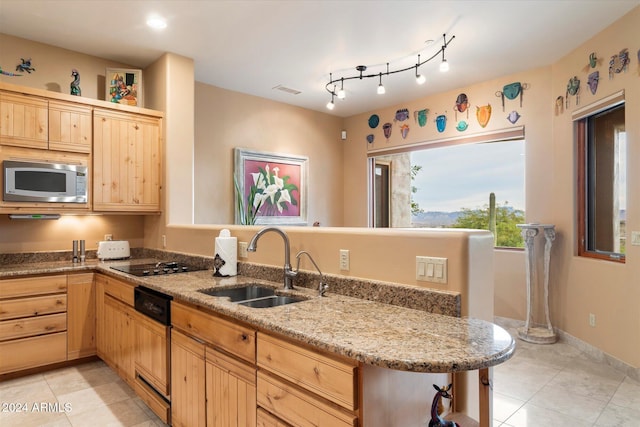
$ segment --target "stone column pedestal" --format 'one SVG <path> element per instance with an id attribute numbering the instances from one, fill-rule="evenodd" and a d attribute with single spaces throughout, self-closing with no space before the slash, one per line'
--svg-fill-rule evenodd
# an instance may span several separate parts
<path id="1" fill-rule="evenodd" d="M 517 225 L 521 230 L 525 243 L 526 269 L 527 311 L 524 327 L 518 329 L 518 335 L 520 339 L 528 342 L 540 344 L 550 344 L 557 342 L 557 336 L 554 331 L 550 320 L 549 305 L 549 274 L 550 256 L 552 244 L 555 238 L 555 225 L 530 223 Z M 537 257 L 537 253 L 535 249 L 535 237 L 540 234 L 541 230 L 545 238 L 544 255 L 544 270 L 543 285 L 544 293 L 542 301 L 544 305 L 545 319 L 545 323 L 534 323 L 533 315 L 534 292 L 536 285 Z"/>

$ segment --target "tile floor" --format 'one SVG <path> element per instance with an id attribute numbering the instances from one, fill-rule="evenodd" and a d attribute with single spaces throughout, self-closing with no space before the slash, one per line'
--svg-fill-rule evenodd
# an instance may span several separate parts
<path id="1" fill-rule="evenodd" d="M 594 427 L 640 427 L 640 383 L 632 379 L 602 362 L 596 362 L 574 347 L 562 342 L 551 345 L 536 345 L 517 340 L 516 354 L 508 361 L 494 368 L 494 400 L 493 409 L 494 427 L 527 427 L 550 426 Z M 509 330 L 515 336 L 516 330 Z"/>
<path id="2" fill-rule="evenodd" d="M 640 383 L 601 363 L 593 361 L 578 350 L 565 343 L 540 346 L 519 341 L 516 353 L 512 359 L 494 369 L 494 427 L 534 427 L 549 426 L 596 427 L 640 427 Z M 73 367 L 64 368 L 0 383 L 0 427 L 58 426 L 119 426 L 156 427 L 165 425 L 155 416 L 123 381 L 100 360 Z M 34 406 L 43 402 L 52 403 L 49 407 Z"/>

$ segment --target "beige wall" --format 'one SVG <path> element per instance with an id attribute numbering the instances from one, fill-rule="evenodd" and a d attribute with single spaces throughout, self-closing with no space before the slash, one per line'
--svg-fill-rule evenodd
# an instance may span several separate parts
<path id="1" fill-rule="evenodd" d="M 317 221 L 323 226 L 341 226 L 343 211 L 341 202 L 343 190 L 343 169 L 341 132 L 342 128 L 342 119 L 332 116 L 256 97 L 222 89 L 201 83 L 196 83 L 195 102 L 195 124 L 196 128 L 195 147 L 195 224 L 222 224 L 234 222 L 234 147 L 262 151 L 309 156 L 308 221 L 310 225 Z"/>
<path id="2" fill-rule="evenodd" d="M 82 96 L 94 99 L 105 100 L 105 68 L 110 67 L 137 68 L 130 65 L 123 64 L 49 45 L 30 41 L 0 33 L 0 65 L 3 71 L 16 73 L 15 68 L 20 62 L 20 58 L 32 58 L 32 66 L 36 69 L 31 73 L 21 73 L 24 75 L 17 77 L 11 77 L 4 75 L 0 75 L 0 81 L 62 93 L 70 94 L 70 83 L 74 80 L 71 76 L 71 70 L 75 68 L 79 71 L 81 79 L 80 85 L 82 92 Z"/>
<path id="3" fill-rule="evenodd" d="M 528 222 L 542 222 L 556 224 L 557 233 L 551 268 L 551 314 L 553 325 L 635 367 L 640 366 L 640 312 L 640 247 L 627 245 L 627 262 L 622 264 L 575 257 L 575 203 L 576 187 L 571 112 L 576 108 L 573 96 L 569 110 L 556 117 L 553 109 L 556 96 L 564 96 L 568 79 L 576 74 L 582 83 L 580 106 L 586 105 L 622 89 L 626 91 L 626 116 L 628 148 L 627 232 L 640 230 L 640 146 L 640 106 L 640 69 L 636 54 L 640 48 L 640 6 L 610 27 L 551 66 L 504 77 L 430 97 L 408 102 L 382 110 L 369 112 L 348 118 L 344 122 L 350 138 L 345 145 L 345 181 L 353 184 L 345 189 L 345 226 L 365 226 L 367 222 L 366 199 L 366 150 L 391 147 L 461 135 L 455 128 L 453 105 L 458 93 L 465 92 L 469 97 L 472 107 L 467 135 L 486 130 L 495 130 L 512 126 L 505 118 L 515 108 L 522 116 L 515 126 L 525 125 L 526 153 L 526 216 Z M 524 320 L 526 307 L 524 255 L 521 251 L 495 250 L 495 315 Z M 411 111 L 427 108 L 431 109 L 428 126 L 421 128 L 410 118 L 411 130 L 407 139 L 402 141 L 396 123 L 390 141 L 386 142 L 381 129 L 370 130 L 367 123 L 369 115 L 379 114 L 381 124 L 392 120 L 398 108 L 407 108 Z M 494 93 L 506 84 L 517 81 L 530 84 L 530 88 L 524 92 L 523 108 L 517 100 L 505 100 L 505 112 Z M 632 59 L 628 72 L 608 79 L 608 57 L 627 47 Z M 591 52 L 596 52 L 600 58 L 600 85 L 596 95 L 592 95 L 586 86 L 588 57 Z M 475 106 L 488 104 L 493 106 L 492 118 L 485 129 L 480 128 L 475 118 Z M 446 110 L 449 119 L 446 132 L 438 134 L 432 119 Z M 596 314 L 597 325 L 594 329 L 588 325 L 588 313 Z M 365 138 L 370 132 L 376 135 L 375 143 L 368 147 Z"/>
<path id="4" fill-rule="evenodd" d="M 584 85 L 589 52 L 595 51 L 601 59 L 601 84 L 596 97 L 583 89 L 580 105 L 585 105 L 622 88 L 626 89 L 629 173 L 627 230 L 640 230 L 640 144 L 635 144 L 640 138 L 640 79 L 636 53 L 640 47 L 640 8 L 636 8 L 612 26 L 553 65 L 512 75 L 375 112 L 385 121 L 392 118 L 397 108 L 431 109 L 428 127 L 421 130 L 414 123 L 406 143 L 457 135 L 453 122 L 453 104 L 458 93 L 467 92 L 472 106 L 469 134 L 480 131 L 473 115 L 475 106 L 492 103 L 493 116 L 487 129 L 499 129 L 511 126 L 505 119 L 509 111 L 516 109 L 523 115 L 516 126 L 524 125 L 526 134 L 526 187 L 527 220 L 555 223 L 558 231 L 551 271 L 551 290 L 552 320 L 557 327 L 635 367 L 640 367 L 640 312 L 637 308 L 640 301 L 640 247 L 629 245 L 626 265 L 576 258 L 574 247 L 574 215 L 575 181 L 570 111 L 556 118 L 553 112 L 555 96 L 564 95 L 567 79 L 578 74 Z M 196 84 L 196 90 L 207 96 L 196 101 L 212 102 L 211 111 L 226 114 L 223 128 L 207 129 L 203 137 L 211 145 L 205 148 L 211 168 L 219 168 L 229 177 L 232 165 L 231 147 L 253 143 L 269 151 L 286 152 L 294 140 L 322 140 L 333 157 L 334 142 L 344 154 L 334 165 L 345 181 L 344 187 L 335 190 L 336 198 L 344 203 L 344 214 L 333 214 L 333 204 L 323 199 L 311 211 L 310 221 L 330 222 L 343 215 L 342 226 L 363 227 L 367 222 L 366 191 L 367 123 L 368 113 L 345 119 L 344 126 L 349 137 L 346 142 L 339 141 L 340 121 L 267 101 Z M 337 250 L 353 244 L 351 274 L 415 284 L 413 259 L 416 254 L 437 256 L 440 252 L 437 240 L 396 237 L 388 244 L 388 236 L 369 237 L 371 231 L 348 229 L 343 232 L 308 228 L 292 231 L 294 247 L 309 249 L 328 272 L 337 270 Z M 522 252 L 496 250 L 495 255 L 495 315 L 524 320 L 524 257 Z M 66 250 L 73 236 L 65 234 L 62 222 L 40 223 L 25 226 L 0 217 L 2 251 Z M 166 233 L 169 250 L 212 255 L 214 238 L 219 226 L 167 226 L 165 217 L 146 217 L 144 239 L 146 247 L 160 247 L 161 235 Z M 504 112 L 494 93 L 504 85 L 515 81 L 529 83 L 521 110 L 516 101 L 508 101 Z M 92 228 L 98 235 L 108 231 L 113 224 L 133 231 L 123 233 L 130 241 L 142 237 L 134 217 L 104 218 L 105 224 Z M 632 58 L 629 72 L 607 79 L 608 57 L 627 46 Z M 258 253 L 252 255 L 251 261 L 280 265 L 281 242 L 265 240 Z M 60 71 L 54 80 L 65 89 L 70 81 L 65 74 L 80 61 L 93 61 L 84 55 L 60 53 Z M 37 52 L 31 42 L 9 39 L 17 45 L 10 58 L 5 58 L 6 37 L 2 35 L 1 65 L 10 64 L 24 52 Z M 448 110 L 450 121 L 446 132 L 441 135 L 434 130 L 433 117 Z M 315 120 L 337 130 L 320 137 L 315 134 L 320 126 L 308 128 Z M 266 116 L 271 109 L 286 112 L 279 116 L 249 120 L 254 110 Z M 216 218 L 232 218 L 228 200 L 221 211 L 214 206 Z M 18 83 L 42 88 L 47 79 L 36 82 L 33 76 Z M 225 150 L 215 150 L 215 145 L 228 138 L 235 139 Z M 215 185 L 205 177 L 199 178 L 194 188 Z M 597 328 L 588 327 L 588 313 L 597 314 Z M 253 228 L 236 230 L 241 239 L 247 239 Z M 388 146 L 401 144 L 397 128 Z M 401 265 L 385 261 L 388 253 L 394 253 Z M 256 140 L 265 134 L 270 136 L 264 147 Z M 101 72 L 96 69 L 88 78 L 97 81 Z M 376 147 L 387 144 L 378 133 Z M 243 121 L 243 128 L 231 126 L 237 120 Z M 200 140 L 202 131 L 196 127 L 196 139 Z M 311 183 L 323 181 L 317 177 L 311 177 Z M 195 151 L 198 158 L 200 149 L 197 141 Z M 231 181 L 225 185 L 231 195 Z M 273 129 L 273 123 L 280 125 L 280 130 Z M 54 244 L 46 242 L 52 235 Z M 190 167 L 179 163 L 175 167 Z M 245 135 L 241 142 L 237 135 Z"/>

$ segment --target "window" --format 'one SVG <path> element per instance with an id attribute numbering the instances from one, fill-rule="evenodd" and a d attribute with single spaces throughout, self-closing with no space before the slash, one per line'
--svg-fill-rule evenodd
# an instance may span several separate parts
<path id="1" fill-rule="evenodd" d="M 495 213 L 496 221 L 495 225 L 496 247 L 524 247 L 520 229 L 515 224 L 525 223 L 525 142 L 520 133 L 504 141 L 498 134 L 494 140 L 453 140 L 424 144 L 393 154 L 383 152 L 376 156 L 372 165 L 378 166 L 382 160 L 392 165 L 392 179 L 386 183 L 391 186 L 390 208 L 381 204 L 383 199 L 374 196 L 372 211 L 377 213 L 382 209 L 391 211 L 391 227 L 411 227 L 493 229 L 490 224 L 491 213 Z M 374 181 L 373 188 L 375 196 L 380 192 L 378 181 Z M 493 194 L 495 203 L 490 202 Z M 375 219 L 372 224 L 379 226 Z M 496 210 L 489 209 L 493 205 Z"/>
<path id="2" fill-rule="evenodd" d="M 626 249 L 626 162 L 627 144 L 626 140 L 624 94 L 620 93 L 605 100 L 581 113 L 574 113 L 574 118 L 577 146 L 578 198 L 577 202 L 578 238 L 578 255 L 588 257 L 624 262 Z"/>

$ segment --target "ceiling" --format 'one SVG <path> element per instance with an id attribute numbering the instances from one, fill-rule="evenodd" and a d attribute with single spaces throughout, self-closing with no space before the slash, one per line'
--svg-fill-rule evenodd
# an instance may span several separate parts
<path id="1" fill-rule="evenodd" d="M 144 68 L 167 51 L 195 59 L 196 81 L 232 90 L 345 117 L 526 70 L 552 64 L 638 5 L 640 0 L 460 0 L 378 1 L 354 0 L 256 0 L 250 1 L 192 0 L 0 0 L 0 32 Z M 325 88 L 331 71 L 334 78 L 356 75 L 356 65 L 368 65 L 368 73 L 386 72 L 387 61 L 391 70 L 413 66 L 420 52 L 422 60 L 440 50 L 443 33 L 456 36 L 445 52 L 452 69 L 447 73 L 438 72 L 439 58 L 420 67 L 420 73 L 426 75 L 427 83 L 417 86 L 413 71 L 383 77 L 386 95 L 376 95 L 379 78 L 345 82 L 346 100 L 336 100 L 336 108 L 330 113 L 325 106 L 331 97 Z M 152 13 L 165 17 L 169 26 L 163 31 L 150 29 L 145 23 Z M 296 95 L 273 88 L 279 85 L 302 92 Z"/>

